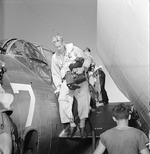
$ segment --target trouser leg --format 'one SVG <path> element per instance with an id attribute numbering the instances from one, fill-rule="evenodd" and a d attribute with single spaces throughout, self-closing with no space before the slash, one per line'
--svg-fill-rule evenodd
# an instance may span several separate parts
<path id="1" fill-rule="evenodd" d="M 77 100 L 78 110 L 78 114 L 80 121 L 79 126 L 81 138 L 86 138 L 87 136 L 87 134 L 85 130 L 85 122 L 88 117 L 90 109 L 90 98 L 91 98 L 88 84 L 89 83 L 85 82 L 81 84 L 80 85 L 81 88 L 76 90 L 74 93 L 74 95 Z"/>
<path id="2" fill-rule="evenodd" d="M 61 86 L 59 97 L 58 99 L 59 103 L 59 111 L 62 124 L 63 123 L 69 123 L 74 121 L 72 110 L 73 98 L 73 97 L 70 93 L 68 88 L 66 84 L 66 82 L 63 82 Z"/>
<path id="3" fill-rule="evenodd" d="M 80 123 L 79 126 L 80 128 L 84 128 L 85 126 L 85 124 L 86 118 L 82 119 L 80 119 Z"/>
<path id="4" fill-rule="evenodd" d="M 81 84 L 80 83 L 81 88 L 76 90 L 75 94 L 76 100 L 77 98 L 78 108 L 78 115 L 81 121 L 81 119 L 89 118 L 88 117 L 88 116 L 90 108 L 90 94 L 88 84 L 89 83 L 85 82 Z"/>
<path id="5" fill-rule="evenodd" d="M 80 119 L 80 125 L 79 126 L 81 138 L 85 139 L 87 137 L 87 133 L 85 129 L 85 126 L 86 118 L 82 119 Z"/>
<path id="6" fill-rule="evenodd" d="M 69 123 L 73 121 L 74 121 L 72 111 L 72 103 L 70 102 L 63 101 L 59 101 L 59 111 L 62 124 L 63 123 L 68 123 L 69 121 Z"/>
<path id="7" fill-rule="evenodd" d="M 108 104 L 108 99 L 109 101 L 107 93 L 105 89 L 105 74 L 103 72 L 100 79 L 101 85 L 101 89 L 102 99 L 105 104 Z"/>

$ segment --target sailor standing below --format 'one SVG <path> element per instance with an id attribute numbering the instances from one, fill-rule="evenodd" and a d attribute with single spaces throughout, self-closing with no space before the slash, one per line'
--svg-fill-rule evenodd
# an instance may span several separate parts
<path id="1" fill-rule="evenodd" d="M 109 154 L 139 154 L 137 153 L 144 154 L 150 154 L 146 145 L 148 143 L 148 139 L 146 135 L 141 130 L 131 127 L 128 126 L 128 119 L 129 121 L 131 117 L 130 113 L 130 109 L 129 106 L 125 105 L 124 103 L 120 103 L 120 104 L 115 106 L 113 109 L 113 119 L 117 124 L 117 126 L 108 130 L 100 135 L 100 140 L 99 144 L 94 152 L 94 154 L 103 154 L 106 148 Z"/>
<path id="2" fill-rule="evenodd" d="M 12 148 L 13 150 L 12 143 L 11 133 L 12 129 L 10 119 L 8 115 L 7 114 L 7 113 L 11 114 L 12 112 L 10 108 L 10 105 L 13 101 L 13 95 L 8 93 L 5 93 L 5 91 L 2 86 L 2 80 L 4 72 L 6 71 L 4 67 L 5 65 L 5 63 L 1 61 L 0 62 L 1 66 L 0 67 L 0 154 L 12 154 Z"/>
<path id="3" fill-rule="evenodd" d="M 75 62 L 77 58 L 81 58 L 81 56 L 84 60 L 82 67 L 77 68 L 73 68 L 72 72 L 76 73 L 77 74 L 83 74 L 85 69 L 86 69 L 90 66 L 91 60 L 86 56 L 85 55 L 82 50 L 75 46 L 71 43 L 69 44 L 65 44 L 63 38 L 60 36 L 57 36 L 53 37 L 52 42 L 57 49 L 55 53 L 52 57 L 52 65 L 51 65 L 53 81 L 56 87 L 55 93 L 60 95 L 58 97 L 59 105 L 59 109 L 61 121 L 64 125 L 68 122 L 70 124 L 70 128 L 68 132 L 69 137 L 72 137 L 77 129 L 77 127 L 74 121 L 74 119 L 72 111 L 73 97 L 75 97 L 77 101 L 78 107 L 78 114 L 80 121 L 79 125 L 80 133 L 82 138 L 86 138 L 87 135 L 85 129 L 85 121 L 88 116 L 90 108 L 90 94 L 87 81 L 85 81 L 76 86 L 76 85 L 70 89 L 67 85 L 66 74 L 70 71 L 70 67 L 69 66 Z"/>
<path id="4" fill-rule="evenodd" d="M 9 116 L 12 112 L 9 106 L 12 103 L 13 99 L 12 95 L 7 93 L 0 93 L 0 154 L 12 154 L 13 149 L 12 145 L 13 145 L 12 141 L 12 137 L 11 135 L 12 131 L 12 127 L 11 122 Z"/>

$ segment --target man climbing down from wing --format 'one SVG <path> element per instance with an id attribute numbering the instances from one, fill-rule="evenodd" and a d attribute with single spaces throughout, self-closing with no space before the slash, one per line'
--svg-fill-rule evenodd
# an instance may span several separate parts
<path id="1" fill-rule="evenodd" d="M 74 119 L 72 111 L 73 98 L 75 97 L 77 101 L 78 107 L 78 114 L 80 121 L 79 125 L 80 133 L 82 138 L 86 138 L 87 135 L 85 129 L 85 122 L 88 117 L 89 112 L 90 108 L 90 94 L 88 86 L 88 83 L 83 75 L 85 70 L 89 67 L 91 62 L 89 57 L 85 56 L 85 55 L 81 49 L 75 46 L 71 43 L 70 44 L 66 44 L 61 36 L 57 36 L 53 37 L 52 42 L 56 48 L 57 50 L 53 56 L 52 57 L 52 65 L 51 65 L 53 81 L 56 87 L 55 94 L 58 94 L 59 108 L 60 115 L 61 121 L 64 125 L 65 126 L 68 122 L 70 127 L 67 131 L 68 136 L 71 137 L 73 136 L 77 129 L 77 127 L 74 121 Z"/>

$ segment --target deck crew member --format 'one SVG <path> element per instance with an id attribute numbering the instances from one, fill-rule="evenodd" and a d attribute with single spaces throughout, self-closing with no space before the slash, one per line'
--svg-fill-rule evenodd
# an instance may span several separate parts
<path id="1" fill-rule="evenodd" d="M 141 130 L 131 127 L 128 126 L 128 121 L 131 117 L 130 112 L 131 112 L 129 107 L 123 103 L 118 104 L 120 105 L 116 105 L 113 109 L 113 119 L 117 124 L 117 126 L 108 130 L 100 135 L 100 140 L 99 144 L 96 149 L 94 153 L 95 154 L 103 154 L 106 148 L 109 154 L 139 154 L 137 153 L 146 154 L 150 154 L 146 145 L 148 143 L 148 139 L 146 135 Z"/>
<path id="2" fill-rule="evenodd" d="M 77 129 L 77 127 L 74 121 L 74 119 L 72 111 L 73 97 L 75 97 L 78 103 L 78 115 L 80 119 L 79 127 L 81 136 L 83 138 L 85 138 L 87 134 L 86 135 L 85 128 L 85 121 L 88 117 L 90 106 L 90 94 L 87 81 L 80 83 L 77 87 L 79 86 L 80 88 L 70 90 L 67 85 L 65 77 L 66 77 L 67 72 L 71 71 L 70 70 L 69 66 L 73 63 L 74 63 L 77 58 L 82 57 L 84 60 L 82 67 L 76 68 L 72 70 L 74 73 L 78 74 L 82 74 L 86 68 L 87 69 L 89 67 L 91 62 L 89 57 L 85 56 L 85 55 L 81 49 L 75 46 L 71 43 L 70 44 L 66 44 L 61 36 L 57 36 L 53 37 L 52 42 L 56 48 L 57 50 L 53 56 L 52 57 L 52 73 L 53 81 L 56 87 L 55 93 L 59 93 L 58 102 L 59 100 L 59 109 L 61 121 L 64 124 L 69 123 L 70 125 L 70 130 L 69 136 L 72 137 Z"/>
<path id="3" fill-rule="evenodd" d="M 13 130 L 12 123 L 9 116 L 12 112 L 11 108 L 10 107 L 11 103 L 12 103 L 14 98 L 12 94 L 6 93 L 2 86 L 2 83 L 3 75 L 6 71 L 5 66 L 4 68 L 5 64 L 5 63 L 1 61 L 0 60 L 1 65 L 0 70 L 0 154 L 2 153 L 3 154 L 12 154 L 13 152 L 13 143 L 14 143 L 12 139 L 12 132 Z"/>

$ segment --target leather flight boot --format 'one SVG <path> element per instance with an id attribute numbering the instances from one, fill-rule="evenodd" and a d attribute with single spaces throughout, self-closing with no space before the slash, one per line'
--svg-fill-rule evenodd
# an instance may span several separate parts
<path id="1" fill-rule="evenodd" d="M 80 128 L 80 135 L 82 139 L 86 139 L 87 137 L 87 132 L 86 132 L 84 127 L 82 128 Z"/>
<path id="2" fill-rule="evenodd" d="M 68 137 L 72 138 L 77 130 L 77 129 L 76 125 L 75 127 L 70 127 L 70 132 Z"/>
<path id="3" fill-rule="evenodd" d="M 67 137 L 70 135 L 70 124 L 68 123 L 64 123 L 63 126 L 63 130 Z"/>

